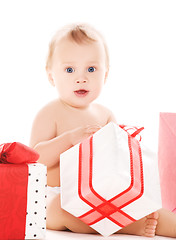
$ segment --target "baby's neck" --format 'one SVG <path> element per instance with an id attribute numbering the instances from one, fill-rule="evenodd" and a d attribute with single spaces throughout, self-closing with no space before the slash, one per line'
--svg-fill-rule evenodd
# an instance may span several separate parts
<path id="1" fill-rule="evenodd" d="M 90 109 L 91 105 L 91 104 L 84 106 L 77 106 L 70 104 L 66 102 L 61 99 L 59 99 L 59 100 L 64 107 L 71 111 L 78 111 L 78 112 L 82 111 L 86 111 Z"/>

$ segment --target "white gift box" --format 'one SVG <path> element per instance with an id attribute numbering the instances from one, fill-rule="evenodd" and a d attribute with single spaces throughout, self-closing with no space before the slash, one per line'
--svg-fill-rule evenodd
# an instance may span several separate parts
<path id="1" fill-rule="evenodd" d="M 101 234 L 107 236 L 115 232 L 141 218 L 161 208 L 161 199 L 159 178 L 157 158 L 157 154 L 153 153 L 140 142 L 119 126 L 113 123 L 109 123 L 97 132 L 91 137 L 76 145 L 62 154 L 60 157 L 61 196 L 61 205 L 63 209 L 80 219 Z"/>
<path id="2" fill-rule="evenodd" d="M 38 163 L 34 163 L 36 164 L 28 164 L 29 173 L 28 182 L 27 206 L 26 224 L 25 239 L 41 239 L 45 238 L 46 232 L 46 208 L 47 186 L 47 169 L 45 165 Z"/>

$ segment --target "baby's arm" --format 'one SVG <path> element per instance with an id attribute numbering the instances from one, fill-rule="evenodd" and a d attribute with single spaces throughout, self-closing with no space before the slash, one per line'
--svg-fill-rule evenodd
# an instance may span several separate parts
<path id="1" fill-rule="evenodd" d="M 74 145 L 80 142 L 100 129 L 100 127 L 96 126 L 91 126 L 81 127 L 65 132 L 57 137 L 56 132 L 55 111 L 56 110 L 51 107 L 47 106 L 41 110 L 34 121 L 31 134 L 30 145 L 33 148 L 40 154 L 40 157 L 38 161 L 44 164 L 49 167 L 51 167 L 58 163 L 59 161 L 60 154 L 62 153 Z"/>
<path id="2" fill-rule="evenodd" d="M 108 123 L 111 122 L 113 122 L 117 124 L 117 123 L 116 119 L 114 115 L 110 110 L 109 113 Z"/>

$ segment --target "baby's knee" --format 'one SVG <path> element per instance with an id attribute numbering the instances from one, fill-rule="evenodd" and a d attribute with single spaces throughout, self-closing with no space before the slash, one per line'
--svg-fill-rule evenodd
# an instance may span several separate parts
<path id="1" fill-rule="evenodd" d="M 54 196 L 47 200 L 47 210 L 46 208 L 47 215 L 58 216 L 58 217 L 62 215 L 63 213 L 63 209 L 61 207 L 60 194 L 58 194 Z"/>
<path id="2" fill-rule="evenodd" d="M 64 223 L 64 211 L 61 207 L 60 201 L 60 197 L 59 194 L 57 195 L 51 199 L 48 200 L 46 212 L 46 221 L 47 229 L 58 230 L 65 230 Z"/>

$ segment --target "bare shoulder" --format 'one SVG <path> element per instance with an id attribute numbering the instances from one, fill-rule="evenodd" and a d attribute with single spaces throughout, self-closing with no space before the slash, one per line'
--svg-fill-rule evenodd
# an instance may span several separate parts
<path id="1" fill-rule="evenodd" d="M 36 117 L 40 116 L 40 115 L 44 116 L 42 115 L 47 115 L 51 114 L 51 116 L 47 116 L 50 118 L 54 116 L 52 115 L 55 115 L 56 112 L 55 112 L 57 108 L 58 111 L 59 101 L 57 98 L 56 100 L 54 100 L 50 102 L 43 107 L 41 109 L 38 113 Z"/>
<path id="2" fill-rule="evenodd" d="M 59 103 L 59 101 L 57 100 L 55 100 L 50 102 L 41 109 L 40 110 L 36 116 L 34 122 L 38 122 L 40 123 L 44 122 L 42 123 L 48 122 L 52 123 L 55 119 L 56 112 L 60 109 L 58 109 Z"/>
<path id="3" fill-rule="evenodd" d="M 98 111 L 99 114 L 107 118 L 107 123 L 111 122 L 111 121 L 116 123 L 116 120 L 114 115 L 112 111 L 108 108 L 100 104 L 94 103 L 94 105 L 93 105 L 95 110 Z"/>
<path id="4" fill-rule="evenodd" d="M 56 114 L 59 109 L 58 110 L 59 102 L 58 100 L 54 100 L 46 105 L 39 111 L 34 120 L 32 128 L 30 142 L 30 146 L 33 147 L 38 143 L 42 141 L 45 141 L 54 138 L 56 135 Z"/>

